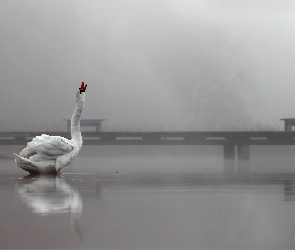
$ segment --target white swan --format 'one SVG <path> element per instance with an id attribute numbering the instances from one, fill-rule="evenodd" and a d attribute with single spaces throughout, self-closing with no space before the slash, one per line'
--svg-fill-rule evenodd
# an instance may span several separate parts
<path id="1" fill-rule="evenodd" d="M 84 82 L 82 82 L 81 86 L 76 94 L 76 106 L 73 114 L 71 120 L 71 140 L 58 136 L 51 136 L 43 134 L 32 139 L 32 141 L 27 143 L 27 147 L 22 150 L 19 155 L 15 154 L 15 161 L 17 166 L 30 173 L 36 174 L 55 173 L 60 171 L 68 165 L 77 155 L 82 146 L 82 138 L 80 130 L 80 120 L 82 111 L 83 111 L 85 99 L 85 93 L 87 85 L 84 86 Z"/>

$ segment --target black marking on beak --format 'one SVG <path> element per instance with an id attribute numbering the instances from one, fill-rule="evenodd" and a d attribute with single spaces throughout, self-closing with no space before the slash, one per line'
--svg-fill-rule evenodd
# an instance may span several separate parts
<path id="1" fill-rule="evenodd" d="M 80 92 L 80 94 L 83 92 L 85 92 L 87 87 L 87 83 L 84 88 L 85 89 L 79 88 Z"/>

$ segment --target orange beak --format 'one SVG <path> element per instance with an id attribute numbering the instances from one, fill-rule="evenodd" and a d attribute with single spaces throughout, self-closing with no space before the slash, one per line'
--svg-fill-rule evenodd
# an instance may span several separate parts
<path id="1" fill-rule="evenodd" d="M 87 83 L 84 87 L 84 82 L 82 82 L 81 85 L 80 89 L 79 87 L 80 93 L 81 94 L 83 92 L 85 92 L 87 87 Z"/>

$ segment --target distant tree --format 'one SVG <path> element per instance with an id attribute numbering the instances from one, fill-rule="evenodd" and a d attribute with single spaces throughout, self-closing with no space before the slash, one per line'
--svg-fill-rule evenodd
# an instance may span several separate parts
<path id="1" fill-rule="evenodd" d="M 180 103 L 183 103 L 183 111 L 186 115 L 186 120 L 190 120 L 190 127 L 196 129 L 210 130 L 217 129 L 242 129 L 250 123 L 250 117 L 247 112 L 246 104 L 243 98 L 243 91 L 247 92 L 247 86 L 251 85 L 251 76 L 248 67 L 239 51 L 239 46 L 227 40 L 225 35 L 213 28 L 201 23 L 196 25 L 195 30 L 191 27 L 187 27 L 176 20 L 170 20 L 175 22 L 175 25 L 171 25 L 174 29 L 167 29 L 158 42 L 154 42 L 153 45 L 148 53 L 150 58 L 150 65 L 153 69 L 152 71 L 163 81 L 167 82 L 167 86 L 172 85 L 178 89 L 178 96 Z"/>
<path id="2" fill-rule="evenodd" d="M 232 42 L 218 27 L 214 27 L 199 20 L 188 26 L 170 6 L 169 1 L 149 1 L 141 0 L 135 1 L 127 0 L 125 1 L 101 1 L 96 4 L 90 1 L 83 4 L 85 13 L 91 14 L 94 21 L 89 26 L 84 42 L 87 61 L 84 65 L 85 69 L 94 81 L 100 83 L 95 87 L 99 96 L 97 100 L 98 106 L 103 106 L 108 115 L 121 118 L 139 119 L 139 112 L 137 104 L 146 100 L 147 104 L 152 98 L 151 105 L 141 105 L 141 113 L 145 114 L 146 120 L 157 120 L 169 118 L 169 123 L 173 124 L 180 121 L 189 129 L 202 129 L 206 130 L 231 128 L 240 129 L 248 124 L 250 119 L 247 110 L 243 92 L 247 91 L 251 78 L 249 67 L 240 52 L 238 43 Z M 129 111 L 123 114 L 122 109 Z M 140 92 L 138 86 L 142 86 Z M 159 85 L 159 89 L 154 88 Z M 168 108 L 170 104 L 172 108 Z"/>
<path id="3" fill-rule="evenodd" d="M 214 27 L 200 21 L 190 26 L 184 23 L 165 1 L 124 1 L 124 5 L 120 5 L 116 10 L 118 14 L 109 24 L 102 34 L 106 35 L 97 45 L 98 47 L 93 51 L 101 51 L 103 56 L 95 56 L 101 64 L 96 63 L 102 71 L 106 81 L 121 81 L 121 86 L 117 85 L 116 89 L 112 88 L 110 93 L 116 91 L 125 93 L 119 89 L 124 88 L 124 81 L 128 80 L 146 84 L 150 81 L 158 82 L 167 88 L 163 95 L 173 95 L 172 99 L 180 106 L 175 114 L 188 125 L 188 128 L 209 130 L 216 129 L 242 129 L 249 123 L 249 118 L 243 97 L 243 91 L 247 90 L 251 76 L 243 57 L 240 53 L 238 44 L 229 40 L 223 32 Z M 121 105 L 116 100 L 111 98 L 108 102 L 116 106 Z M 148 94 L 148 90 L 143 86 L 143 90 Z M 111 33 L 114 29 L 120 34 Z M 106 42 L 101 46 L 102 41 Z"/>

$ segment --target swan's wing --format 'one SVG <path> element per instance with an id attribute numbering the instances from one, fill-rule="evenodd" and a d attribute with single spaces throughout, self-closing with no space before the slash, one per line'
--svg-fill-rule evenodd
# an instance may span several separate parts
<path id="1" fill-rule="evenodd" d="M 43 168 L 40 163 L 36 162 L 34 162 L 24 157 L 20 156 L 16 154 L 14 154 L 15 156 L 15 161 L 18 167 L 22 168 L 23 170 L 28 171 L 28 172 L 33 174 L 42 173 L 44 169 L 46 172 L 46 168 Z"/>
<path id="2" fill-rule="evenodd" d="M 26 171 L 27 171 L 32 174 L 47 174 L 56 173 L 55 162 L 55 160 L 48 160 L 40 162 L 36 162 L 21 156 L 16 154 L 13 155 L 15 155 L 15 159 L 16 165 Z"/>
<path id="3" fill-rule="evenodd" d="M 51 136 L 44 134 L 40 135 L 42 136 L 36 136 L 32 141 L 27 143 L 27 148 L 28 148 L 30 152 L 42 153 L 43 154 L 54 156 L 62 155 L 68 153 L 74 149 L 74 145 L 71 142 L 71 141 L 63 137 L 57 136 Z"/>

